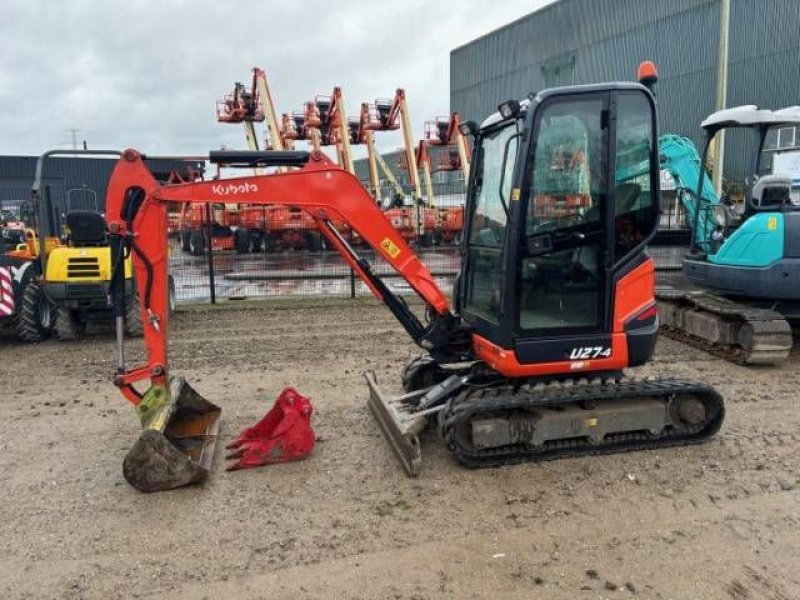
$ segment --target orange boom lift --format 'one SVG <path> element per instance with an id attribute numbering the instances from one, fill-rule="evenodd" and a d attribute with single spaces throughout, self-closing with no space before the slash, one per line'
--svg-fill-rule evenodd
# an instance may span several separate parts
<path id="1" fill-rule="evenodd" d="M 452 113 L 449 117 L 441 116 L 426 122 L 424 136 L 418 147 L 418 163 L 422 168 L 429 196 L 433 197 L 432 173 L 440 171 L 461 171 L 465 188 L 468 184 L 469 174 L 470 148 L 465 136 L 460 131 L 460 119 L 458 113 Z M 437 209 L 437 241 L 447 243 L 460 242 L 463 225 L 464 207 L 456 207 L 441 207 Z M 430 147 L 438 149 L 436 162 L 432 162 Z"/>

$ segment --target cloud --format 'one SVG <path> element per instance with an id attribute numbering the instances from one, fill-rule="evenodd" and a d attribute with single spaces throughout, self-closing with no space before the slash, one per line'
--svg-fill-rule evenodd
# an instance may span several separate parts
<path id="1" fill-rule="evenodd" d="M 232 88 L 235 81 L 249 81 L 251 66 L 265 68 L 279 112 L 297 110 L 316 94 L 329 94 L 335 85 L 343 86 L 348 114 L 356 115 L 361 102 L 391 96 L 398 86 L 406 89 L 415 138 L 421 137 L 424 120 L 449 111 L 449 50 L 545 5 L 551 0 L 473 0 L 370 2 L 363 0 L 342 0 L 338 2 L 234 1 L 86 1 L 6 0 L 0 27 L 0 52 L 4 64 L 0 77 L 0 154 L 39 154 L 51 148 L 69 146 L 72 129 L 94 149 L 134 147 L 151 154 L 197 154 L 225 145 L 232 148 L 245 147 L 241 127 L 216 123 L 213 102 Z M 378 146 L 383 152 L 401 146 L 400 133 L 377 135 Z"/>

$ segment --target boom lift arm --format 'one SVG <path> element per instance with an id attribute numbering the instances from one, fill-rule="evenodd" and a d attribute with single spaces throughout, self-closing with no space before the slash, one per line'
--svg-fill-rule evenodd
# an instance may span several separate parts
<path id="1" fill-rule="evenodd" d="M 258 150 L 258 143 L 255 128 L 255 122 L 262 122 L 265 118 L 264 112 L 259 106 L 258 94 L 254 85 L 252 90 L 248 91 L 243 83 L 235 82 L 233 91 L 217 101 L 216 106 L 217 120 L 222 123 L 243 123 L 246 137 L 248 150 L 254 151 Z"/>
<path id="2" fill-rule="evenodd" d="M 269 88 L 264 70 L 258 67 L 253 67 L 253 86 L 254 94 L 259 104 L 266 123 L 271 149 L 280 151 L 285 149 L 280 125 L 278 121 L 276 108 Z"/>
<path id="3" fill-rule="evenodd" d="M 455 149 L 458 157 L 458 161 L 452 161 L 454 164 L 439 168 L 438 170 L 461 170 L 464 177 L 465 187 L 469 179 L 470 150 L 465 137 L 460 130 L 461 124 L 459 114 L 455 112 L 448 117 L 444 116 L 437 117 L 433 120 L 426 122 L 424 138 L 429 145 L 451 148 Z"/>
<path id="4" fill-rule="evenodd" d="M 367 122 L 364 128 L 371 131 L 389 131 L 401 128 L 403 136 L 405 161 L 409 168 L 409 179 L 415 204 L 420 207 L 422 203 L 422 195 L 410 119 L 406 100 L 405 91 L 398 87 L 392 100 L 376 100 L 373 105 L 367 105 Z M 401 188 L 383 159 L 375 152 L 378 161 L 387 178 L 399 193 L 404 195 Z M 419 227 L 422 227 L 420 215 L 418 214 Z"/>
<path id="5" fill-rule="evenodd" d="M 398 196 L 403 197 L 405 196 L 405 191 L 402 186 L 397 180 L 390 168 L 383 157 L 376 149 L 374 153 L 375 159 L 386 179 L 392 186 Z"/>
<path id="6" fill-rule="evenodd" d="M 333 90 L 330 107 L 328 112 L 329 132 L 330 142 L 335 145 L 341 157 L 341 166 L 351 174 L 355 173 L 350 145 L 349 124 L 344 105 L 343 93 L 341 87 L 336 86 Z"/>

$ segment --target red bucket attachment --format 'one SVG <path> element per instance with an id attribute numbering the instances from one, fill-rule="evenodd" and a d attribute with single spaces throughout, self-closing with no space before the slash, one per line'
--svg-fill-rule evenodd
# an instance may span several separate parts
<path id="1" fill-rule="evenodd" d="M 273 407 L 259 422 L 243 431 L 238 438 L 227 446 L 232 452 L 228 454 L 227 459 L 239 459 L 234 463 L 228 466 L 226 470 L 235 470 L 302 459 L 311 453 L 315 444 L 315 435 L 311 425 L 311 419 L 313 408 L 310 400 L 291 387 L 287 387 L 282 391 Z"/>

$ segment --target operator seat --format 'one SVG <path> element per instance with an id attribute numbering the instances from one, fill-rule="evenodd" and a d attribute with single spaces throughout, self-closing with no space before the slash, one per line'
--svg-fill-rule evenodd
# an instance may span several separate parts
<path id="1" fill-rule="evenodd" d="M 792 205 L 791 198 L 792 179 L 788 175 L 778 174 L 771 174 L 760 177 L 753 187 L 752 196 L 752 206 L 757 211 L 775 211 Z"/>
<path id="2" fill-rule="evenodd" d="M 107 244 L 107 228 L 106 221 L 99 212 L 85 210 L 87 211 L 73 211 L 66 215 L 66 231 L 69 244 L 73 246 L 103 246 Z"/>

